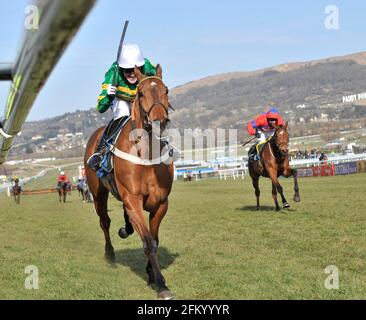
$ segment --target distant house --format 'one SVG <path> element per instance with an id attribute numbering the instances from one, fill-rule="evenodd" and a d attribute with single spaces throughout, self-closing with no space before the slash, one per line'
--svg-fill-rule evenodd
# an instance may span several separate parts
<path id="1" fill-rule="evenodd" d="M 44 137 L 41 135 L 35 135 L 37 136 L 33 136 L 31 139 L 31 141 L 35 141 L 42 140 Z"/>

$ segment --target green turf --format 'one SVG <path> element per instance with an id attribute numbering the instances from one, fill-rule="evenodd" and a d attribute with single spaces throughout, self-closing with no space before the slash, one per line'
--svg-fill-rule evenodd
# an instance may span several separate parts
<path id="1" fill-rule="evenodd" d="M 273 202 L 270 192 L 270 182 L 266 179 L 261 181 L 263 211 L 254 211 L 255 198 L 250 180 L 209 180 L 174 184 L 170 200 L 170 209 L 161 226 L 159 258 L 163 273 L 170 288 L 178 299 L 349 299 L 366 298 L 366 238 L 365 234 L 366 216 L 365 174 L 346 176 L 299 179 L 302 202 L 298 204 L 292 202 L 293 180 L 280 179 L 292 208 L 278 214 L 273 211 Z M 125 240 L 118 238 L 117 231 L 122 223 L 122 213 L 119 202 L 110 199 L 110 214 L 112 219 L 111 234 L 117 257 L 114 266 L 104 261 L 104 237 L 91 204 L 82 203 L 74 191 L 66 204 L 59 203 L 56 195 L 24 196 L 19 207 L 3 194 L 0 195 L 0 247 L 0 299 L 156 299 L 156 293 L 146 285 L 145 260 L 140 239 L 136 234 Z M 27 265 L 35 265 L 40 269 L 39 290 L 27 290 L 24 286 L 26 275 L 23 271 Z M 323 269 L 329 265 L 335 265 L 339 268 L 340 290 L 327 290 L 324 286 L 326 276 Z M 30 184 L 28 188 L 53 185 L 57 172 L 53 171 L 42 180 Z"/>

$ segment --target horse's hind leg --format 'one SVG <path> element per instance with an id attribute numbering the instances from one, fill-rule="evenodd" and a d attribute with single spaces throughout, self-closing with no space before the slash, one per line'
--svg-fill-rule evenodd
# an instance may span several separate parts
<path id="1" fill-rule="evenodd" d="M 123 239 L 127 238 L 129 235 L 133 234 L 134 230 L 132 225 L 129 220 L 129 218 L 125 207 L 123 204 L 124 214 L 125 226 L 120 228 L 118 232 L 118 235 Z"/>
<path id="2" fill-rule="evenodd" d="M 260 204 L 259 201 L 260 195 L 259 182 L 259 178 L 258 176 L 254 176 L 254 178 L 252 175 L 252 183 L 255 190 L 256 202 L 257 206 L 256 207 L 258 211 L 259 209 Z"/>
<path id="3" fill-rule="evenodd" d="M 103 193 L 98 194 L 94 198 L 94 206 L 100 220 L 100 226 L 102 229 L 104 233 L 105 239 L 105 257 L 109 260 L 114 260 L 115 256 L 114 249 L 112 245 L 109 232 L 111 220 L 108 214 L 107 208 L 107 204 L 109 192 L 108 191 L 104 191 Z"/>
<path id="4" fill-rule="evenodd" d="M 275 203 L 275 205 L 276 211 L 280 211 L 280 209 L 277 198 L 277 190 L 275 185 L 272 181 L 272 196 Z"/>

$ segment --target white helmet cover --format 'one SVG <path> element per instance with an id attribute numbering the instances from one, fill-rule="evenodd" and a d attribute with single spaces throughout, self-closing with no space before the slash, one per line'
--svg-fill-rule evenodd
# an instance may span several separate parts
<path id="1" fill-rule="evenodd" d="M 60 173 L 61 176 L 65 175 L 65 174 L 62 170 Z"/>
<path id="2" fill-rule="evenodd" d="M 119 67 L 126 69 L 134 68 L 135 66 L 139 67 L 143 66 L 145 62 L 144 59 L 143 55 L 138 46 L 139 45 L 131 44 L 127 44 L 122 46 L 121 54 L 118 58 L 118 63 Z"/>

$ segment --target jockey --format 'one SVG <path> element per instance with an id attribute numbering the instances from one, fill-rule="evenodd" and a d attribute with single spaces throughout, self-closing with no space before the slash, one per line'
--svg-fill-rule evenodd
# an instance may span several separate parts
<path id="1" fill-rule="evenodd" d="M 260 115 L 255 119 L 249 122 L 247 128 L 249 134 L 254 135 L 258 138 L 258 142 L 256 148 L 257 152 L 253 160 L 260 160 L 259 151 L 259 147 L 266 142 L 269 137 L 273 136 L 275 131 L 275 127 L 279 125 L 284 125 L 284 122 L 278 110 L 274 108 L 270 108 L 267 112 Z"/>
<path id="2" fill-rule="evenodd" d="M 12 177 L 11 181 L 15 184 L 15 183 L 19 183 L 19 178 L 17 176 L 13 176 L 15 177 Z"/>
<path id="3" fill-rule="evenodd" d="M 123 117 L 127 118 L 130 114 L 131 110 L 131 105 L 136 95 L 137 91 L 138 80 L 134 72 L 135 65 L 144 75 L 151 76 L 156 75 L 156 68 L 148 59 L 144 58 L 138 46 L 134 44 L 127 44 L 122 47 L 121 53 L 116 63 L 115 61 L 105 75 L 104 81 L 102 85 L 102 91 L 98 99 L 97 110 L 102 114 L 110 108 L 113 112 L 113 118 L 106 127 L 97 147 L 94 154 L 88 159 L 87 163 L 92 170 L 98 171 L 104 152 L 108 146 L 106 141 L 116 132 Z"/>
<path id="4" fill-rule="evenodd" d="M 59 189 L 61 188 L 61 184 L 67 182 L 68 180 L 68 179 L 64 172 L 62 171 L 61 171 L 57 179 L 57 188 Z"/>

